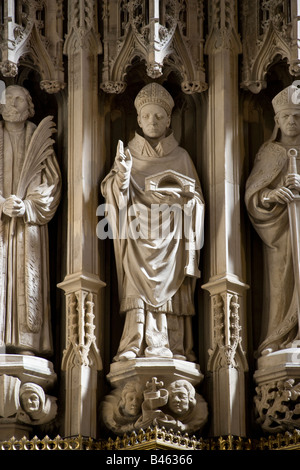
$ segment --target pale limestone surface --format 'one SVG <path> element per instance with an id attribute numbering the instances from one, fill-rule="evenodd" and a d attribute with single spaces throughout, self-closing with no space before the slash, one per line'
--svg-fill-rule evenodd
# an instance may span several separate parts
<path id="1" fill-rule="evenodd" d="M 259 151 L 247 183 L 245 199 L 250 218 L 263 243 L 264 261 L 264 273 L 261 344 L 259 345 L 257 367 L 254 376 L 257 385 L 254 400 L 258 422 L 264 431 L 272 432 L 292 431 L 299 426 L 300 367 L 299 342 L 300 297 L 299 270 L 299 214 L 300 167 L 297 158 L 300 152 L 300 108 L 299 89 L 292 84 L 276 95 L 272 102 L 275 114 L 275 126 L 271 139 L 264 144 Z"/>
<path id="2" fill-rule="evenodd" d="M 200 249 L 203 244 L 203 231 L 204 203 L 201 188 L 194 166 L 187 152 L 180 147 L 168 127 L 170 123 L 173 100 L 169 93 L 160 85 L 153 83 L 143 88 L 136 97 L 135 104 L 138 114 L 138 122 L 145 136 L 136 134 L 124 151 L 123 144 L 119 142 L 114 165 L 111 171 L 100 187 L 108 205 L 108 211 L 117 214 L 117 221 L 123 211 L 127 235 L 123 236 L 121 228 L 117 226 L 112 215 L 108 215 L 113 231 L 119 288 L 120 306 L 121 313 L 126 314 L 124 330 L 115 360 L 125 360 L 137 357 L 174 357 L 180 359 L 195 360 L 192 343 L 191 316 L 195 314 L 193 297 L 196 279 L 201 275 L 198 268 Z M 174 170 L 190 183 L 192 178 L 195 185 L 194 191 L 187 194 L 184 187 L 178 186 L 178 177 L 174 178 L 170 170 Z M 145 191 L 145 180 L 152 177 L 162 179 L 162 172 L 166 172 L 167 183 Z M 135 216 L 140 229 L 133 233 L 130 216 Z M 160 208 L 162 214 L 162 222 L 154 208 Z M 151 220 L 151 232 L 147 231 Z"/>
<path id="3" fill-rule="evenodd" d="M 59 260 L 65 279 L 59 285 L 66 293 L 65 307 L 59 313 L 60 328 L 65 334 L 65 347 L 61 368 L 66 377 L 65 388 L 62 393 L 62 410 L 65 416 L 62 432 L 65 436 L 80 435 L 96 437 L 97 399 L 105 387 L 105 378 L 97 379 L 97 372 L 102 369 L 101 356 L 107 359 L 110 337 L 114 338 L 114 324 L 110 332 L 106 299 L 116 294 L 116 286 L 105 288 L 98 292 L 107 273 L 97 266 L 106 257 L 99 253 L 95 231 L 99 181 L 107 170 L 106 163 L 110 157 L 110 146 L 120 119 L 125 135 L 132 124 L 127 112 L 118 108 L 114 93 L 131 92 L 137 80 L 146 84 L 150 79 L 174 85 L 172 74 L 176 75 L 176 84 L 182 91 L 176 111 L 174 130 L 190 141 L 192 129 L 197 128 L 190 146 L 200 171 L 209 213 L 205 246 L 204 287 L 209 293 L 203 310 L 205 331 L 199 337 L 202 360 L 207 366 L 207 394 L 212 412 L 211 431 L 213 436 L 246 434 L 246 415 L 250 413 L 251 401 L 245 392 L 244 381 L 248 356 L 252 355 L 252 331 L 248 330 L 249 319 L 261 315 L 246 300 L 246 283 L 251 259 L 243 226 L 243 172 L 247 171 L 253 149 L 270 127 L 265 99 L 272 92 L 274 83 L 288 74 L 288 83 L 299 75 L 299 4 L 293 0 L 258 2 L 252 0 L 204 1 L 123 1 L 103 0 L 100 9 L 97 0 L 70 1 L 65 9 L 61 0 L 49 0 L 35 2 L 3 0 L 1 34 L 1 78 L 9 77 L 6 82 L 25 83 L 28 78 L 36 91 L 39 85 L 46 93 L 58 93 L 57 104 L 59 137 L 66 135 L 60 148 L 67 182 L 65 204 L 68 214 L 62 223 L 68 233 L 62 244 L 67 260 Z M 270 354 L 259 359 L 256 377 L 262 374 L 262 381 L 272 379 L 272 372 L 286 379 L 280 368 L 291 370 L 297 378 L 297 364 L 289 352 L 280 357 Z M 22 437 L 23 428 L 7 424 L 7 435 Z M 166 372 L 175 369 L 168 358 L 160 367 Z M 154 358 L 139 358 L 125 362 L 130 377 L 134 361 Z M 183 373 L 192 381 L 187 362 Z M 284 71 L 278 61 L 279 56 L 285 60 Z M 157 375 L 151 370 L 149 377 L 144 369 L 147 380 Z M 65 92 L 59 93 L 64 86 L 64 79 L 68 82 Z M 257 273 L 255 267 L 249 279 L 254 279 Z M 240 93 L 240 85 L 247 91 Z M 290 388 L 295 395 L 295 384 Z M 64 64 L 68 73 L 64 75 Z"/>
<path id="4" fill-rule="evenodd" d="M 59 167 L 53 149 L 53 140 L 54 124 L 51 117 L 45 118 L 37 127 L 27 119 L 34 116 L 34 107 L 29 93 L 25 88 L 18 86 L 11 86 L 6 88 L 5 101 L 0 110 L 3 117 L 0 128 L 0 261 L 1 265 L 0 288 L 1 293 L 0 312 L 0 345 L 10 352 L 25 353 L 43 355 L 52 353 L 51 324 L 50 326 L 48 233 L 47 225 L 54 215 L 60 199 L 61 180 Z"/>
<path id="5" fill-rule="evenodd" d="M 117 267 L 121 313 L 126 315 L 124 328 L 118 351 L 108 377 L 114 389 L 105 399 L 102 405 L 102 417 L 107 428 L 118 434 L 157 425 L 183 432 L 196 432 L 206 423 L 208 413 L 206 401 L 196 392 L 193 382 L 200 383 L 201 372 L 194 362 L 191 316 L 195 314 L 193 297 L 196 279 L 201 276 L 198 267 L 200 250 L 203 244 L 203 231 L 204 203 L 199 180 L 192 162 L 186 151 L 180 147 L 169 129 L 171 114 L 174 103 L 170 94 L 160 85 L 153 83 L 142 88 L 135 99 L 139 125 L 143 132 L 143 137 L 137 133 L 124 151 L 123 142 L 119 143 L 113 168 L 101 185 L 102 192 L 106 199 L 108 213 L 125 214 L 127 236 L 122 236 L 122 229 L 115 226 L 112 214 L 109 220 L 112 226 Z M 139 212 L 144 214 L 139 219 L 139 232 L 132 233 L 130 215 L 138 216 Z M 159 207 L 163 218 L 153 209 Z M 149 232 L 149 219 L 153 231 Z"/>
<path id="6" fill-rule="evenodd" d="M 281 350 L 262 356 L 258 360 L 258 367 L 254 374 L 254 378 L 257 385 L 254 399 L 257 421 L 264 430 L 272 433 L 289 431 L 292 432 L 299 427 L 300 422 L 299 417 L 300 377 L 300 342 L 297 340 L 290 344 L 288 348 Z"/>
<path id="7" fill-rule="evenodd" d="M 206 401 L 198 394 L 190 381 L 182 377 L 173 379 L 169 359 L 166 364 L 164 369 L 162 363 L 156 365 L 156 370 L 159 374 L 159 379 L 151 374 L 151 363 L 144 364 L 144 373 L 148 372 L 148 376 L 142 374 L 140 370 L 136 370 L 136 374 L 124 381 L 115 388 L 105 398 L 101 407 L 101 416 L 106 427 L 119 435 L 156 425 L 177 431 L 191 433 L 201 430 L 208 420 L 208 409 Z"/>
<path id="8" fill-rule="evenodd" d="M 293 229 L 299 217 L 296 211 L 291 217 L 290 210 L 290 205 L 295 203 L 295 190 L 299 195 L 300 183 L 300 168 L 296 160 L 291 169 L 291 158 L 288 152 L 294 148 L 296 154 L 300 154 L 300 103 L 298 95 L 298 88 L 292 85 L 281 92 L 274 98 L 272 102 L 275 113 L 275 127 L 271 139 L 263 145 L 259 151 L 252 171 L 247 181 L 245 199 L 250 218 L 263 243 L 264 261 L 265 270 L 264 274 L 262 320 L 262 334 L 261 343 L 258 350 L 258 354 L 267 354 L 277 350 L 286 348 L 289 343 L 299 337 L 299 289 L 298 280 L 299 261 L 296 253 L 299 243 L 299 233 L 292 237 Z"/>
<path id="9" fill-rule="evenodd" d="M 0 354 L 0 440 L 8 439 L 13 435 L 17 438 L 28 436 L 34 427 L 51 423 L 55 419 L 57 412 L 57 407 L 56 398 L 48 394 L 56 381 L 56 376 L 51 362 L 43 358 L 32 356 L 16 354 Z"/>

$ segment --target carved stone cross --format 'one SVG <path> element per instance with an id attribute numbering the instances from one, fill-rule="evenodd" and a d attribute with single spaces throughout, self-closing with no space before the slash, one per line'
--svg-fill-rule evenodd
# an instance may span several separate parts
<path id="1" fill-rule="evenodd" d="M 156 377 L 154 377 L 151 379 L 151 383 L 149 380 L 146 384 L 146 389 L 150 392 L 155 392 L 164 385 L 162 381 L 158 382 Z"/>

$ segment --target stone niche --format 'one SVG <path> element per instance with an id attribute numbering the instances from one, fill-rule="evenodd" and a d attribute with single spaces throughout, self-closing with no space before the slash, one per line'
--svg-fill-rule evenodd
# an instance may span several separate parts
<path id="1" fill-rule="evenodd" d="M 204 198 L 208 189 L 208 184 L 205 175 L 207 171 L 207 163 L 203 157 L 206 149 L 205 126 L 207 110 L 207 92 L 190 95 L 182 92 L 179 80 L 172 70 L 166 66 L 164 75 L 155 82 L 162 84 L 171 94 L 175 103 L 172 114 L 171 127 L 177 140 L 183 148 L 187 150 L 193 161 L 200 179 Z M 119 138 L 124 142 L 131 140 L 138 129 L 136 119 L 136 111 L 133 104 L 136 95 L 143 86 L 152 81 L 146 74 L 144 63 L 137 62 L 127 69 L 127 85 L 124 93 L 116 94 L 100 93 L 101 109 L 101 120 L 105 129 L 105 138 L 100 141 L 100 153 L 107 155 L 101 170 L 101 180 L 108 173 L 113 163 Z M 114 295 L 117 281 L 112 240 L 106 239 L 99 244 L 100 262 L 104 273 L 103 277 L 108 280 L 105 289 L 105 308 L 110 314 L 106 328 L 109 333 L 110 339 L 106 346 L 110 357 L 115 354 L 122 331 L 124 320 L 119 313 L 118 295 Z M 203 328 L 205 297 L 198 284 L 195 297 L 197 313 L 193 320 L 193 324 L 195 336 L 194 340 L 198 347 L 199 361 L 204 361 L 205 344 L 198 337 L 198 332 Z M 207 238 L 205 251 L 202 250 L 200 260 L 200 269 L 202 273 L 201 284 L 206 273 L 204 257 L 207 257 L 209 241 Z M 99 202 L 103 203 L 104 199 L 100 196 Z M 108 362 L 105 368 L 110 368 Z"/>
<path id="2" fill-rule="evenodd" d="M 57 403 L 57 384 L 60 378 L 59 356 L 55 354 L 60 348 L 61 336 L 61 315 L 59 315 L 61 298 L 55 287 L 64 269 L 65 255 L 60 256 L 60 252 L 64 252 L 62 238 L 61 212 L 60 207 L 48 225 L 48 248 L 51 255 L 49 259 L 49 282 L 50 288 L 49 295 L 51 314 L 51 330 L 50 334 L 53 341 L 53 354 L 30 355 L 3 345 L 0 350 L 0 440 L 28 438 L 41 432 L 46 433 L 58 428 Z M 41 75 L 31 67 L 27 67 L 23 60 L 18 68 L 18 75 L 14 77 L 1 76 L 6 87 L 10 85 L 18 85 L 27 89 L 31 96 L 34 106 L 35 114 L 30 119 L 31 123 L 38 125 L 46 115 L 51 115 L 56 128 L 53 144 L 59 167 L 62 162 L 62 149 L 66 134 L 62 132 L 61 107 L 63 103 L 63 95 L 49 94 L 40 85 Z"/>
<path id="3" fill-rule="evenodd" d="M 104 434 L 111 433 L 121 435 L 156 425 L 190 434 L 201 431 L 208 421 L 208 404 L 199 392 L 199 387 L 202 387 L 203 375 L 198 362 L 203 361 L 203 333 L 202 324 L 204 320 L 202 292 L 199 285 L 196 289 L 195 302 L 196 314 L 193 320 L 193 326 L 196 363 L 174 358 L 139 357 L 125 361 L 105 363 L 107 381 L 111 390 L 104 398 L 100 407 L 99 424 L 100 428 L 104 427 Z M 128 69 L 126 78 L 127 86 L 123 93 L 114 95 L 101 92 L 101 98 L 103 109 L 102 119 L 105 126 L 106 146 L 103 150 L 109 156 L 102 171 L 103 178 L 109 172 L 114 160 L 119 139 L 127 143 L 138 129 L 136 111 L 133 104 L 135 97 L 141 88 L 153 80 L 147 77 L 144 64 L 137 61 Z M 180 146 L 187 150 L 192 159 L 201 182 L 201 175 L 205 167 L 205 163 L 202 158 L 205 144 L 203 123 L 207 106 L 205 93 L 190 95 L 183 93 L 178 78 L 170 68 L 166 67 L 164 75 L 155 81 L 161 84 L 170 92 L 175 103 L 172 114 L 171 128 Z M 115 355 L 122 331 L 124 320 L 120 314 L 116 288 L 117 284 L 115 267 L 113 262 L 114 254 L 112 240 L 104 240 L 100 246 L 100 252 L 109 262 L 103 264 L 108 281 L 106 288 L 106 308 L 109 313 L 110 335 L 110 359 Z M 175 411 L 175 404 L 172 410 L 170 397 L 179 392 L 188 396 L 188 402 L 184 411 Z M 192 181 L 177 180 L 178 185 L 184 185 L 187 192 L 193 192 Z M 129 408 L 130 396 L 132 401 L 131 412 Z M 148 181 L 150 188 L 153 181 Z M 205 193 L 205 180 L 203 185 Z"/>
<path id="4" fill-rule="evenodd" d="M 253 389 L 251 389 L 251 401 L 253 399 L 254 420 L 265 434 L 274 434 L 282 432 L 293 432 L 299 428 L 299 418 L 300 414 L 299 403 L 299 370 L 300 365 L 299 360 L 300 355 L 299 342 L 291 337 L 291 342 L 276 351 L 258 353 L 258 347 L 265 333 L 261 315 L 263 300 L 263 248 L 261 240 L 245 216 L 245 226 L 248 233 L 248 243 L 246 244 L 248 264 L 248 281 L 251 286 L 249 297 L 249 311 L 252 311 L 251 321 L 249 327 L 249 348 L 250 368 L 253 374 Z M 241 101 L 243 105 L 243 112 L 245 147 L 248 157 L 245 174 L 249 174 L 254 164 L 254 159 L 261 145 L 270 138 L 274 129 L 274 111 L 272 107 L 272 99 L 281 91 L 292 84 L 295 79 L 289 72 L 289 66 L 286 60 L 277 56 L 269 67 L 266 76 L 266 87 L 256 95 L 245 91 L 241 92 Z"/>

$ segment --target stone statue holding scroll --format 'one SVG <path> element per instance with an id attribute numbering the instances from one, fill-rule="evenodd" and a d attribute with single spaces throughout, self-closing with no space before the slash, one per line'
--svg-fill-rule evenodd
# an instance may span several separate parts
<path id="1" fill-rule="evenodd" d="M 106 200 L 108 217 L 112 229 L 117 267 L 121 313 L 126 315 L 123 333 L 115 361 L 133 359 L 137 357 L 161 357 L 185 359 L 191 361 L 196 360 L 193 352 L 191 318 L 194 313 L 194 292 L 196 279 L 200 276 L 198 267 L 200 250 L 203 243 L 204 202 L 198 177 L 190 157 L 186 151 L 178 145 L 169 127 L 174 103 L 171 96 L 163 86 L 152 83 L 142 88 L 135 100 L 135 105 L 138 115 L 138 123 L 144 134 L 136 133 L 125 150 L 121 141 L 119 142 L 113 167 L 101 185 L 102 193 Z"/>
<path id="2" fill-rule="evenodd" d="M 28 120 L 34 113 L 34 106 L 29 92 L 21 86 L 9 86 L 5 93 L 5 102 L 0 108 L 3 119 L 0 123 L 0 345 L 9 353 L 45 355 L 52 353 L 49 296 L 49 261 L 47 224 L 52 219 L 59 202 L 61 186 L 60 171 L 54 153 L 52 135 L 54 131 L 54 124 L 51 116 L 47 117 L 37 126 Z"/>
<path id="3" fill-rule="evenodd" d="M 258 354 L 264 355 L 280 349 L 286 348 L 291 342 L 298 338 L 299 316 L 297 284 L 295 280 L 293 265 L 293 254 L 291 232 L 291 224 L 289 218 L 289 205 L 294 201 L 295 195 L 300 189 L 300 167 L 296 158 L 291 168 L 291 156 L 300 155 L 300 97 L 298 88 L 292 85 L 277 94 L 272 102 L 275 114 L 275 127 L 270 140 L 263 144 L 256 157 L 253 169 L 247 181 L 245 199 L 248 212 L 252 223 L 263 242 L 264 262 L 264 276 L 262 318 L 262 336 Z"/>

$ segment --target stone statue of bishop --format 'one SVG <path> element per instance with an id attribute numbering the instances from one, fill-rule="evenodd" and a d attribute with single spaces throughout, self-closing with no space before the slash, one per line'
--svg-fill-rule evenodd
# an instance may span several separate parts
<path id="1" fill-rule="evenodd" d="M 118 226 L 113 227 L 121 313 L 126 315 L 123 333 L 115 361 L 133 359 L 137 357 L 150 357 L 171 358 L 194 361 L 191 319 L 195 313 L 194 304 L 194 292 L 196 280 L 201 275 L 198 268 L 200 251 L 203 243 L 204 217 L 204 201 L 197 173 L 190 157 L 186 151 L 179 146 L 170 128 L 171 114 L 174 103 L 172 97 L 164 87 L 156 83 L 150 83 L 140 90 L 134 102 L 138 115 L 138 122 L 143 134 L 136 133 L 125 150 L 122 142 L 119 142 L 113 167 L 102 183 L 101 188 L 108 207 L 108 216 L 112 225 L 116 222 L 109 215 L 109 205 L 112 209 L 111 214 L 116 214 L 116 219 L 124 219 L 127 230 L 127 235 L 122 234 Z M 194 189 L 190 191 L 179 184 L 186 179 L 187 185 L 194 183 Z M 138 221 L 139 229 L 132 233 L 133 220 Z M 149 233 L 150 220 L 158 229 Z M 189 219 L 189 230 L 181 225 Z M 165 229 L 167 229 L 167 236 L 161 236 Z"/>

